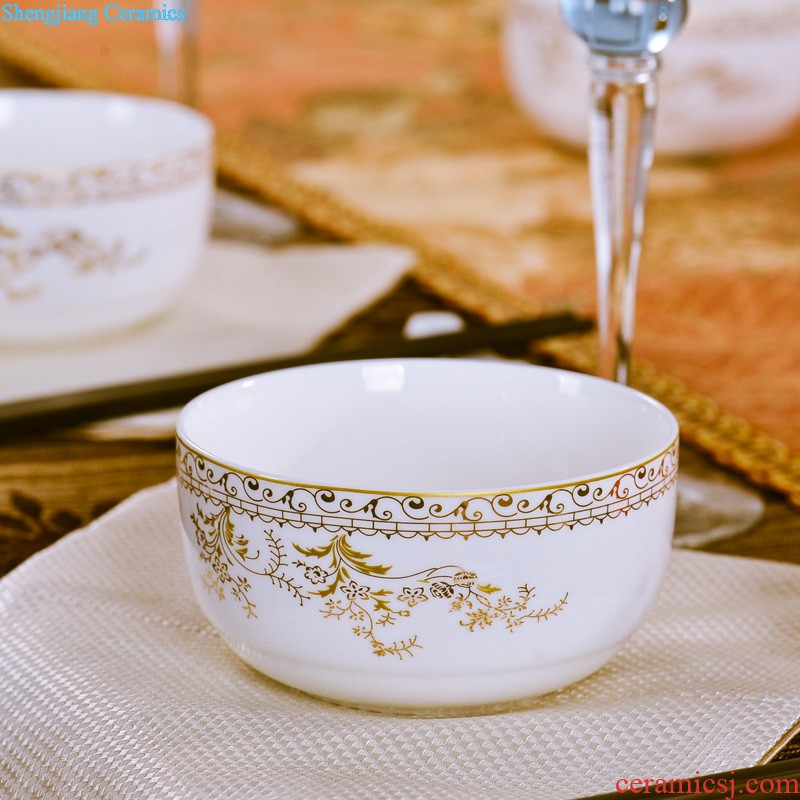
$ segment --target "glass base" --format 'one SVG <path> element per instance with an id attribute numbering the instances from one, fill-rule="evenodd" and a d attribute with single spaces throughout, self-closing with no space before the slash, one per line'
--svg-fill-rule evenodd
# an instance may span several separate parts
<path id="1" fill-rule="evenodd" d="M 733 481 L 722 476 L 712 479 L 681 475 L 678 480 L 678 501 L 673 546 L 684 548 L 696 548 L 745 532 L 759 522 L 764 512 L 764 503 L 756 492 L 742 487 Z"/>

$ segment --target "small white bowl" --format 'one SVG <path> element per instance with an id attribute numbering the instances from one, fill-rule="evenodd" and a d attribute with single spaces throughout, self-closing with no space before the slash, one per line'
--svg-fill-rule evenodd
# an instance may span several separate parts
<path id="1" fill-rule="evenodd" d="M 191 278 L 207 240 L 213 183 L 213 127 L 206 117 L 186 107 L 163 100 L 114 94 L 52 90 L 0 90 L 0 340 L 11 343 L 52 342 L 107 332 L 146 320 L 169 306 Z"/>
<path id="2" fill-rule="evenodd" d="M 554 690 L 585 677 L 604 665 L 648 615 L 666 568 L 674 523 L 678 428 L 673 415 L 657 402 L 629 388 L 587 376 L 531 366 L 464 360 L 380 360 L 321 365 L 274 372 L 218 387 L 189 403 L 179 417 L 177 462 L 186 562 L 199 605 L 230 647 L 248 663 L 274 679 L 314 695 L 357 706 L 419 712 L 495 707 Z"/>
<path id="3" fill-rule="evenodd" d="M 664 53 L 655 134 L 657 152 L 676 155 L 692 155 L 730 151 L 766 143 L 783 135 L 800 115 L 800 81 L 790 79 L 800 71 L 800 4 L 793 0 L 771 0 L 757 4 L 749 0 L 702 0 L 691 3 L 686 27 Z M 588 50 L 584 42 L 568 30 L 560 15 L 558 0 L 508 0 L 503 32 L 503 51 L 509 81 L 519 103 L 543 131 L 567 143 L 584 147 L 587 139 L 589 84 Z"/>

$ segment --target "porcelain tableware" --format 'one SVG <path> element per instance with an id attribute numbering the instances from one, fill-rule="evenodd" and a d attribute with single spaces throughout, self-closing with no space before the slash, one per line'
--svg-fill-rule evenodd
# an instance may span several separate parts
<path id="1" fill-rule="evenodd" d="M 101 334 L 144 321 L 166 309 L 191 279 L 207 238 L 212 190 L 212 125 L 202 114 L 178 104 L 158 99 L 107 93 L 54 90 L 0 90 L 0 343 L 54 342 Z"/>
<path id="2" fill-rule="evenodd" d="M 475 360 L 390 359 L 317 365 L 273 372 L 218 387 L 188 403 L 178 421 L 177 469 L 185 556 L 198 604 L 231 648 L 248 663 L 274 679 L 315 695 L 351 705 L 415 712 L 495 707 L 567 686 L 605 665 L 646 617 L 657 594 L 669 554 L 674 519 L 678 424 L 667 408 L 626 386 L 559 370 Z"/>

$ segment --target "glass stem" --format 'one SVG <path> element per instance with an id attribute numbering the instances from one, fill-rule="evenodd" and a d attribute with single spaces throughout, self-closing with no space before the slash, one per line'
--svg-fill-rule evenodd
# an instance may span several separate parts
<path id="1" fill-rule="evenodd" d="M 185 0 L 177 6 L 185 12 L 185 21 L 155 21 L 155 32 L 158 55 L 158 72 L 159 92 L 162 97 L 193 106 L 197 106 L 197 76 L 198 46 L 197 15 L 199 0 Z M 158 11 L 163 4 L 158 0 L 154 0 L 153 5 Z"/>
<path id="2" fill-rule="evenodd" d="M 598 374 L 602 377 L 624 383 L 628 382 L 635 313 L 637 272 L 640 258 L 647 180 L 653 157 L 653 124 L 657 97 L 656 78 L 659 63 L 656 56 L 610 56 L 593 53 L 591 57 L 592 81 L 589 158 L 593 205 L 598 291 L 598 321 L 599 343 Z"/>

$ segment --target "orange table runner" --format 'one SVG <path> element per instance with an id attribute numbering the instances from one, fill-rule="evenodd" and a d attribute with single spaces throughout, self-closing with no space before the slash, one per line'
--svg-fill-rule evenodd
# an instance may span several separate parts
<path id="1" fill-rule="evenodd" d="M 214 118 L 220 132 L 220 177 L 256 193 L 345 238 L 383 238 L 414 245 L 421 254 L 416 277 L 457 306 L 492 320 L 567 305 L 583 310 L 593 306 L 594 281 L 590 202 L 585 156 L 550 142 L 524 118 L 508 92 L 499 54 L 500 5 L 494 0 L 433 3 L 416 0 L 229 0 L 201 5 L 200 107 Z M 779 143 L 756 152 L 694 160 L 657 161 L 651 181 L 639 297 L 635 352 L 646 364 L 635 373 L 638 385 L 669 403 L 680 417 L 684 435 L 717 458 L 800 503 L 800 313 L 794 299 L 800 286 L 800 128 Z M 54 84 L 155 92 L 156 65 L 152 25 L 101 21 L 98 25 L 7 22 L 0 24 L 0 58 Z M 548 348 L 567 364 L 589 367 L 587 344 L 557 342 Z"/>

